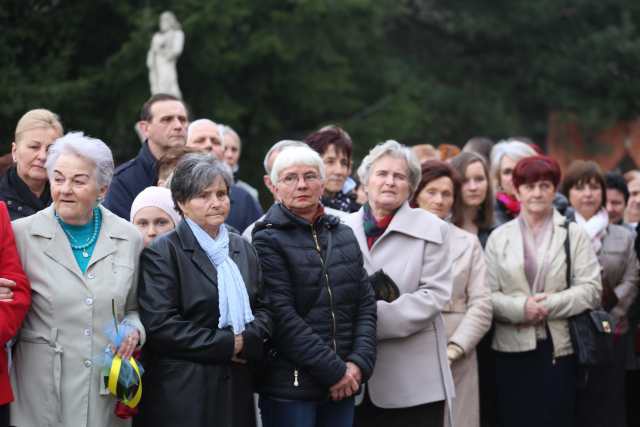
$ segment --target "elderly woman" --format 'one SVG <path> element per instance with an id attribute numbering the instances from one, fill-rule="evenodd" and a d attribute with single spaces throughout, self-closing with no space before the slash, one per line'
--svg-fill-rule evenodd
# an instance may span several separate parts
<path id="1" fill-rule="evenodd" d="M 601 289 L 600 267 L 587 235 L 580 227 L 573 223 L 566 226 L 565 218 L 555 211 L 552 203 L 560 178 L 560 169 L 556 161 L 549 157 L 535 156 L 523 159 L 516 164 L 512 177 L 515 193 L 521 204 L 521 211 L 518 217 L 495 230 L 486 245 L 486 261 L 496 323 L 492 346 L 496 351 L 496 375 L 499 425 L 506 427 L 549 426 L 574 426 L 577 367 L 568 326 L 569 318 L 599 305 Z M 566 283 L 567 260 L 563 246 L 569 233 L 572 284 Z"/>
<path id="2" fill-rule="evenodd" d="M 143 238 L 145 248 L 158 236 L 165 234 L 174 229 L 180 221 L 180 215 L 175 209 L 170 189 L 163 187 L 159 187 L 151 186 L 142 191 L 133 201 L 130 214 L 131 222 L 138 228 Z"/>
<path id="3" fill-rule="evenodd" d="M 18 122 L 15 131 L 15 138 L 12 144 L 12 156 L 15 163 L 0 180 L 0 199 L 6 203 L 12 220 L 28 216 L 47 207 L 51 202 L 51 195 L 45 167 L 48 150 L 56 138 L 62 136 L 63 130 L 57 115 L 45 109 L 35 109 L 24 114 Z"/>
<path id="4" fill-rule="evenodd" d="M 9 427 L 9 403 L 13 400 L 13 396 L 8 373 L 7 354 L 5 350 L 5 345 L 17 332 L 30 305 L 31 295 L 28 281 L 19 258 L 7 208 L 4 203 L 0 203 L 0 427 Z"/>
<path id="5" fill-rule="evenodd" d="M 260 271 L 257 256 L 251 245 L 235 233 L 230 233 L 224 222 L 230 210 L 229 189 L 232 183 L 232 176 L 227 166 L 208 154 L 187 154 L 178 164 L 171 181 L 171 193 L 176 206 L 183 218 L 175 230 L 157 239 L 142 252 L 141 263 L 142 272 L 139 294 L 140 314 L 148 335 L 148 344 L 144 353 L 146 363 L 145 386 L 140 409 L 139 426 L 219 426 L 242 427 L 254 425 L 252 380 L 249 368 L 263 356 L 263 342 L 269 338 L 271 331 L 270 315 L 260 301 Z"/>
<path id="6" fill-rule="evenodd" d="M 573 211 L 567 213 L 567 217 L 573 219 L 588 235 L 602 269 L 602 307 L 610 313 L 614 322 L 614 363 L 610 366 L 590 369 L 586 387 L 579 389 L 577 404 L 578 413 L 577 424 L 581 426 L 597 426 L 626 427 L 625 390 L 625 369 L 629 361 L 628 354 L 632 358 L 631 341 L 634 335 L 629 333 L 629 323 L 627 315 L 638 293 L 638 263 L 634 248 L 635 233 L 622 226 L 609 224 L 609 219 L 606 208 L 607 200 L 607 188 L 605 178 L 596 162 L 578 160 L 571 164 L 562 183 L 562 192 L 568 197 Z"/>
<path id="7" fill-rule="evenodd" d="M 441 313 L 451 298 L 452 286 L 449 235 L 449 225 L 432 214 L 409 206 L 409 201 L 420 181 L 421 175 L 420 165 L 411 150 L 395 141 L 387 141 L 373 148 L 365 158 L 357 171 L 369 200 L 359 211 L 347 217 L 346 222 L 353 229 L 364 257 L 364 264 L 369 275 L 382 269 L 396 285 L 400 295 L 396 300 L 377 300 L 378 329 L 377 367 L 367 385 L 363 404 L 358 406 L 355 426 L 436 426 L 444 424 L 444 402 L 453 396 L 453 383 L 447 359 L 447 342 L 446 331 Z"/>
<path id="8" fill-rule="evenodd" d="M 142 240 L 135 227 L 99 205 L 112 178 L 114 166 L 111 151 L 102 141 L 87 137 L 80 133 L 70 133 L 56 141 L 49 150 L 46 167 L 50 181 L 53 205 L 33 215 L 13 222 L 19 252 L 32 288 L 32 305 L 25 319 L 15 347 L 12 379 L 16 400 L 11 406 L 12 425 L 21 426 L 125 426 L 131 424 L 114 414 L 115 398 L 105 389 L 99 357 L 110 343 L 103 330 L 113 322 L 113 303 L 118 321 L 128 323 L 133 329 L 117 350 L 120 357 L 129 358 L 136 347 L 144 342 L 145 333 L 137 313 L 136 295 L 139 253 L 142 249 Z"/>
<path id="9" fill-rule="evenodd" d="M 490 291 L 486 283 L 486 270 L 483 252 L 477 237 L 449 223 L 450 257 L 452 261 L 453 291 L 452 297 L 443 310 L 443 314 L 447 336 L 447 355 L 451 366 L 456 392 L 453 410 L 455 425 L 459 427 L 478 427 L 480 423 L 479 392 L 476 353 L 476 347 L 484 335 L 491 328 L 492 308 Z M 425 210 L 434 214 L 445 221 L 450 219 L 453 206 L 460 201 L 460 180 L 456 172 L 447 163 L 436 160 L 430 160 L 422 163 L 422 177 L 412 199 L 411 205 Z"/>
<path id="10" fill-rule="evenodd" d="M 509 139 L 498 143 L 491 149 L 491 173 L 496 191 L 495 198 L 494 218 L 497 225 L 501 225 L 517 217 L 520 211 L 520 203 L 516 197 L 512 181 L 512 176 L 513 170 L 518 161 L 524 158 L 536 155 L 535 150 L 529 145 L 523 142 L 513 139 Z"/>
<path id="11" fill-rule="evenodd" d="M 374 295 L 363 266 L 362 255 L 352 231 L 335 217 L 325 214 L 320 199 L 323 193 L 325 174 L 322 158 L 308 147 L 288 147 L 278 154 L 271 171 L 271 180 L 276 201 L 253 231 L 253 243 L 260 256 L 266 293 L 274 313 L 275 329 L 270 354 L 260 389 L 260 407 L 264 427 L 352 427 L 354 408 L 353 396 L 372 373 L 375 360 L 375 338 L 376 316 Z"/>
<path id="12" fill-rule="evenodd" d="M 494 227 L 492 186 L 487 165 L 481 156 L 472 152 L 463 152 L 452 159 L 450 163 L 462 179 L 461 194 L 461 202 L 454 208 L 452 222 L 457 226 L 479 237 L 480 243 L 484 247 L 488 238 Z"/>

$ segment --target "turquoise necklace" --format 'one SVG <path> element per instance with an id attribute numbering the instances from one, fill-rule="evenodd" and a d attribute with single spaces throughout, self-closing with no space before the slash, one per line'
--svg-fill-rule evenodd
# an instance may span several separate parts
<path id="1" fill-rule="evenodd" d="M 67 236 L 71 244 L 71 248 L 75 251 L 82 251 L 82 255 L 85 259 L 89 257 L 88 249 L 95 243 L 98 237 L 99 228 L 100 224 L 100 211 L 96 206 L 93 210 L 93 233 L 87 241 L 83 243 L 77 241 L 77 240 L 67 228 L 67 226 L 59 216 L 56 211 L 55 216 L 64 232 Z"/>

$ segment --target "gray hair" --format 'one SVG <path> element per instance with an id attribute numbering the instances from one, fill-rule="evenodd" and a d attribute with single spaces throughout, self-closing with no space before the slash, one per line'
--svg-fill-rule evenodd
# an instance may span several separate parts
<path id="1" fill-rule="evenodd" d="M 222 177 L 228 191 L 233 183 L 233 177 L 230 169 L 224 162 L 217 159 L 211 154 L 191 153 L 185 155 L 178 163 L 171 179 L 170 188 L 176 209 L 181 215 L 183 214 L 178 203 L 185 203 L 198 196 L 208 187 L 213 184 L 217 177 Z"/>
<path id="2" fill-rule="evenodd" d="M 203 118 L 202 119 L 198 119 L 191 122 L 187 128 L 187 141 L 190 142 L 190 137 L 192 133 L 194 128 L 202 124 L 208 123 L 212 125 L 217 127 L 218 134 L 220 139 L 222 138 L 219 127 L 218 126 L 215 122 L 209 119 Z"/>
<path id="3" fill-rule="evenodd" d="M 304 165 L 313 167 L 317 169 L 322 180 L 324 180 L 325 176 L 324 162 L 318 153 L 305 145 L 304 147 L 295 146 L 289 147 L 281 151 L 274 163 L 270 176 L 271 181 L 274 185 L 278 180 L 279 175 L 283 170 L 296 165 Z"/>
<path id="4" fill-rule="evenodd" d="M 55 165 L 62 154 L 73 154 L 89 161 L 95 165 L 95 173 L 96 181 L 99 187 L 110 186 L 114 171 L 114 163 L 112 153 L 108 146 L 101 140 L 86 136 L 81 132 L 70 132 L 62 137 L 57 139 L 50 147 L 45 165 L 50 180 L 51 179 Z"/>
<path id="5" fill-rule="evenodd" d="M 242 147 L 242 142 L 238 134 L 234 129 L 227 125 L 222 124 L 218 124 L 218 131 L 223 142 L 225 137 L 227 133 L 235 137 L 239 142 L 239 146 Z"/>
<path id="6" fill-rule="evenodd" d="M 308 145 L 301 141 L 295 140 L 285 140 L 287 139 L 279 141 L 273 145 L 271 147 L 267 152 L 264 158 L 263 165 L 266 174 L 269 175 L 272 173 L 268 165 L 268 161 L 272 154 L 283 150 L 288 147 L 308 147 Z"/>
<path id="7" fill-rule="evenodd" d="M 498 142 L 492 149 L 491 152 L 491 159 L 490 163 L 491 167 L 491 174 L 497 186 L 500 182 L 500 167 L 501 161 L 504 156 L 507 156 L 516 162 L 524 158 L 536 155 L 535 151 L 531 146 L 526 143 L 513 138 L 512 138 Z"/>
<path id="8" fill-rule="evenodd" d="M 357 171 L 359 177 L 361 182 L 366 185 L 370 176 L 371 170 L 374 164 L 383 157 L 388 156 L 405 160 L 407 165 L 407 173 L 409 180 L 410 193 L 408 197 L 412 196 L 421 179 L 421 169 L 420 162 L 410 148 L 394 140 L 388 140 L 383 143 L 376 145 L 365 157 L 362 162 Z"/>

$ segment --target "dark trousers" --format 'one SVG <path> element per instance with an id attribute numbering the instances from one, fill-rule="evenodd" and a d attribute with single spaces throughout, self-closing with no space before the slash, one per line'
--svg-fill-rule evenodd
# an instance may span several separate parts
<path id="1" fill-rule="evenodd" d="M 614 344 L 614 360 L 611 366 L 590 368 L 587 373 L 586 384 L 578 389 L 576 405 L 576 425 L 583 427 L 627 427 L 625 392 L 626 365 L 629 341 L 629 333 L 616 337 Z"/>
<path id="2" fill-rule="evenodd" d="M 577 364 L 573 355 L 554 359 L 551 339 L 538 341 L 536 350 L 526 352 L 512 353 L 496 352 L 496 373 L 498 426 L 503 427 L 571 427 L 575 425 L 575 405 L 577 381 Z"/>
<path id="3" fill-rule="evenodd" d="M 9 404 L 4 404 L 6 405 L 0 405 L 0 427 L 8 427 L 9 425 Z"/>
<path id="4" fill-rule="evenodd" d="M 402 408 L 386 409 L 377 407 L 371 402 L 368 391 L 366 392 L 362 404 L 356 407 L 356 411 L 354 427 L 442 427 L 444 422 L 444 401 L 435 402 L 412 407 Z"/>
<path id="5" fill-rule="evenodd" d="M 319 402 L 284 400 L 274 399 L 260 396 L 259 405 L 263 427 L 352 427 L 353 423 L 354 407 L 354 398 L 349 398 L 338 402 L 330 401 Z"/>

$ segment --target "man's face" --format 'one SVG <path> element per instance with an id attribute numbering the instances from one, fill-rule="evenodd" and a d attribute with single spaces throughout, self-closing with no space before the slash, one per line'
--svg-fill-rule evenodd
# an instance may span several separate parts
<path id="1" fill-rule="evenodd" d="M 627 209 L 636 215 L 640 212 L 640 179 L 634 179 L 628 183 L 629 196 Z"/>
<path id="2" fill-rule="evenodd" d="M 215 155 L 217 159 L 222 160 L 224 157 L 224 147 L 219 134 L 218 127 L 219 126 L 212 122 L 204 121 L 191 126 L 188 136 L 187 145 L 202 152 Z"/>
<path id="3" fill-rule="evenodd" d="M 165 151 L 176 146 L 184 145 L 186 141 L 186 134 L 188 123 L 186 108 L 182 102 L 173 100 L 165 100 L 156 102 L 150 107 L 151 117 L 150 121 L 141 121 L 140 126 L 143 134 L 150 144 L 154 146 L 160 151 Z"/>
<path id="4" fill-rule="evenodd" d="M 626 204 L 623 193 L 618 190 L 614 188 L 608 188 L 606 191 L 607 202 L 606 207 L 609 217 L 609 222 L 612 224 L 618 224 L 623 221 L 624 213 L 626 206 Z"/>

